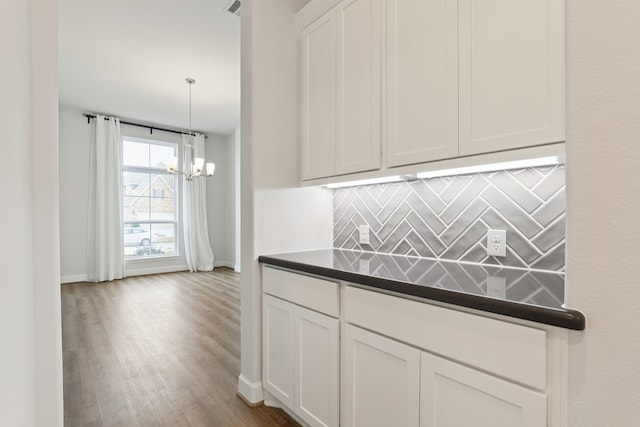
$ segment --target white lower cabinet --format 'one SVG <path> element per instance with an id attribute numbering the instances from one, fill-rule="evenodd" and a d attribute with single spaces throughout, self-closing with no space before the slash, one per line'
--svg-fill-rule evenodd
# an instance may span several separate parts
<path id="1" fill-rule="evenodd" d="M 543 427 L 557 424 L 557 399 L 554 407 L 548 400 L 560 383 L 547 377 L 563 374 L 548 363 L 548 355 L 556 353 L 559 341 L 553 330 L 507 322 L 350 286 L 346 286 L 343 307 L 345 326 L 343 369 L 343 426 L 355 427 L 385 426 L 456 427 Z M 550 415 L 550 407 L 555 408 L 554 416 Z"/>
<path id="2" fill-rule="evenodd" d="M 294 412 L 311 426 L 339 426 L 339 320 L 296 306 L 296 313 L 294 319 L 294 342 L 295 360 L 294 364 L 296 384 L 294 388 L 295 394 Z"/>
<path id="3" fill-rule="evenodd" d="M 464 426 L 487 427 L 538 427 L 547 425 L 546 395 L 428 353 L 422 352 L 421 357 L 421 386 L 420 427 L 459 427 Z"/>
<path id="4" fill-rule="evenodd" d="M 565 330 L 529 322 L 516 322 L 389 295 L 316 277 L 265 267 L 263 273 L 263 388 L 306 426 L 384 427 L 539 427 L 564 425 L 566 374 L 565 360 L 567 337 Z"/>
<path id="5" fill-rule="evenodd" d="M 264 388 L 286 406 L 293 408 L 294 402 L 294 367 L 293 363 L 294 353 L 294 317 L 295 305 L 268 295 L 264 295 L 263 304 L 263 376 Z"/>
<path id="6" fill-rule="evenodd" d="M 547 403 L 545 394 L 538 392 L 396 341 L 351 325 L 346 326 L 344 381 L 345 392 L 343 425 L 350 427 L 384 427 L 388 426 L 407 427 L 539 427 L 547 425 Z"/>
<path id="7" fill-rule="evenodd" d="M 399 427 L 419 425 L 420 359 L 420 351 L 411 347 L 351 325 L 345 325 L 345 365 L 342 372 L 345 389 L 343 402 L 344 406 L 343 425 L 347 427 L 363 426 L 370 427 Z"/>
<path id="8" fill-rule="evenodd" d="M 338 309 L 337 301 L 338 289 L 337 283 L 269 268 L 263 268 L 263 289 L 276 295 L 263 294 L 263 388 L 309 426 L 320 427 L 335 427 L 339 425 L 339 319 L 335 317 Z M 321 313 L 315 310 L 325 310 L 333 315 Z M 315 308 L 310 309 L 301 305 Z"/>

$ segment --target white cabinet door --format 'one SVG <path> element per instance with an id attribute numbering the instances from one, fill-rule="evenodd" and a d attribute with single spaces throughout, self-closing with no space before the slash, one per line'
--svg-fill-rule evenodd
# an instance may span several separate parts
<path id="1" fill-rule="evenodd" d="M 413 427 L 419 425 L 420 359 L 420 351 L 408 346 L 372 333 L 351 325 L 346 325 L 345 339 L 346 353 L 342 374 L 344 378 L 344 412 L 343 425 L 347 427 Z"/>
<path id="2" fill-rule="evenodd" d="M 293 357 L 294 335 L 294 305 L 268 295 L 263 295 L 263 376 L 264 388 L 284 404 L 293 409 L 294 403 L 294 362 Z"/>
<path id="3" fill-rule="evenodd" d="M 316 21 L 301 33 L 301 54 L 302 110 L 301 127 L 302 179 L 307 180 L 376 169 L 380 168 L 381 160 L 381 20 L 381 0 L 345 0 L 334 9 Z"/>
<path id="4" fill-rule="evenodd" d="M 386 37 L 387 55 L 387 92 L 386 103 L 387 151 L 386 156 L 388 166 L 398 166 L 454 157 L 458 156 L 458 97 L 457 4 L 455 0 L 388 0 L 386 11 L 387 33 Z"/>
<path id="5" fill-rule="evenodd" d="M 339 420 L 339 320 L 299 306 L 264 293 L 263 298 L 263 365 L 264 388 L 283 404 L 290 409 L 311 427 L 338 427 Z"/>
<path id="6" fill-rule="evenodd" d="M 339 420 L 339 320 L 301 307 L 296 307 L 295 325 L 296 357 L 295 364 L 296 376 L 295 399 L 295 413 L 312 427 L 338 427 Z"/>
<path id="7" fill-rule="evenodd" d="M 564 78 L 564 0 L 459 0 L 460 125 L 460 155 L 466 155 L 564 141 L 564 115 L 565 101 Z"/>
<path id="8" fill-rule="evenodd" d="M 352 173 L 380 168 L 381 156 L 381 42 L 381 0 L 345 0 L 336 7 L 337 25 L 337 124 L 336 147 L 336 174 Z"/>
<path id="9" fill-rule="evenodd" d="M 301 33 L 301 87 L 302 91 L 301 132 L 301 172 L 303 180 L 332 176 L 335 174 L 336 98 L 336 51 L 335 10 L 318 19 Z"/>
<path id="10" fill-rule="evenodd" d="M 421 388 L 420 427 L 458 427 L 463 426 L 486 427 L 543 427 L 547 425 L 547 404 L 545 395 L 442 358 L 426 353 L 422 353 L 421 362 Z"/>

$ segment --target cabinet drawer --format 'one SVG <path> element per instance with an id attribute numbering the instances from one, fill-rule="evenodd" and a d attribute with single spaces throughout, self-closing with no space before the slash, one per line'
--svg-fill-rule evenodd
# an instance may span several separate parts
<path id="1" fill-rule="evenodd" d="M 308 276 L 289 272 L 265 266 L 263 268 L 263 292 L 311 309 L 328 315 L 334 317 L 339 317 L 339 287 L 337 283 Z"/>
<path id="2" fill-rule="evenodd" d="M 546 389 L 547 379 L 547 331 L 519 325 L 380 293 L 347 286 L 344 310 L 344 315 L 347 322 L 382 334 L 425 350 L 526 385 L 542 390 Z"/>

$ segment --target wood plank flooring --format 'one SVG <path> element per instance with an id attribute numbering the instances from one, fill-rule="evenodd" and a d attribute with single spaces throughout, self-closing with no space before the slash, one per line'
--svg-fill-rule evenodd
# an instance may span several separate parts
<path id="1" fill-rule="evenodd" d="M 283 410 L 265 407 L 249 408 L 236 396 L 237 380 L 240 368 L 240 322 L 239 275 L 229 269 L 221 268 L 209 273 L 178 273 L 133 277 L 109 283 L 82 283 L 62 285 L 62 327 L 63 331 L 65 427 L 98 426 L 183 426 L 187 427 L 238 426 L 298 426 Z"/>

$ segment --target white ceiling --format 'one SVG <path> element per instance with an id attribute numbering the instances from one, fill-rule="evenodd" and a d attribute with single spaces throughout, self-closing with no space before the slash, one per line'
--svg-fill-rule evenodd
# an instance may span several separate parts
<path id="1" fill-rule="evenodd" d="M 183 79 L 190 76 L 197 81 L 192 90 L 193 104 L 192 129 L 208 133 L 229 134 L 240 124 L 240 17 L 223 10 L 228 0 L 59 0 L 59 97 L 61 105 L 86 111 L 115 115 L 124 119 L 183 129 L 188 128 L 188 86 Z"/>

